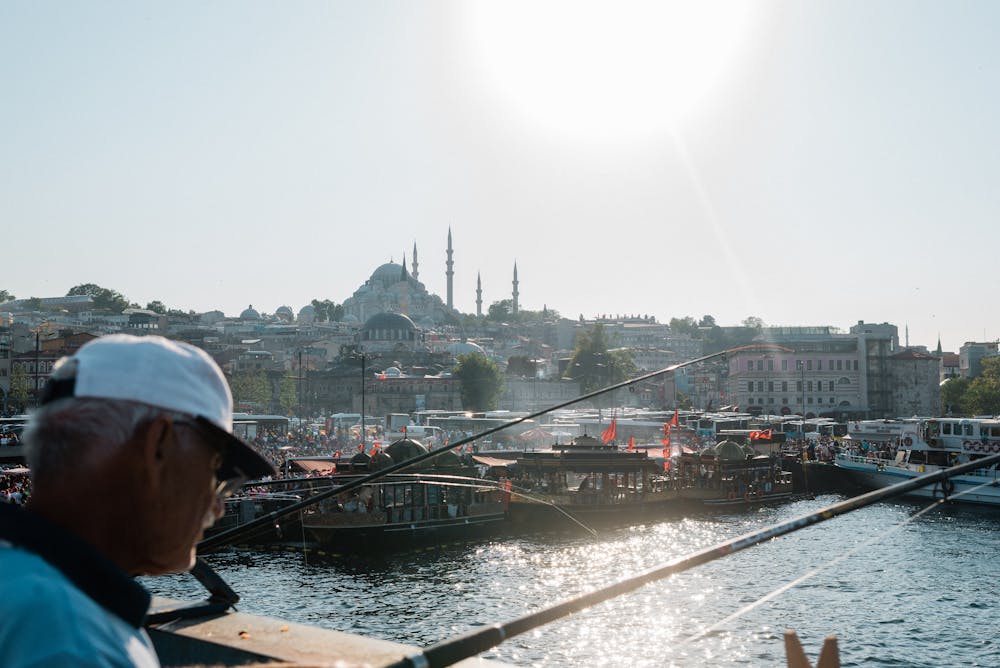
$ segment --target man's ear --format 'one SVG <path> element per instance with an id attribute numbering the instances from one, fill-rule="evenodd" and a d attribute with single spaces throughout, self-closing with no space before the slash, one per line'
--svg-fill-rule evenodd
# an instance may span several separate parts
<path id="1" fill-rule="evenodd" d="M 142 460 L 143 469 L 145 473 L 145 481 L 152 491 L 158 491 L 167 464 L 177 446 L 176 432 L 172 420 L 164 415 L 160 415 L 138 431 L 136 435 L 138 453 Z"/>

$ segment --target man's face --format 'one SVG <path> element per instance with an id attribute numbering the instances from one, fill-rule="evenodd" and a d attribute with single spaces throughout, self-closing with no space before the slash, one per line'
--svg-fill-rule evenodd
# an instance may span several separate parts
<path id="1" fill-rule="evenodd" d="M 143 573 L 152 575 L 189 570 L 194 565 L 196 545 L 202 539 L 204 530 L 211 526 L 224 512 L 223 497 L 217 493 L 219 485 L 216 474 L 222 462 L 222 455 L 209 436 L 194 423 L 174 420 L 171 438 L 175 439 L 164 464 L 161 493 L 153 513 L 155 526 L 148 527 L 149 533 L 146 543 L 147 566 L 143 569 Z"/>

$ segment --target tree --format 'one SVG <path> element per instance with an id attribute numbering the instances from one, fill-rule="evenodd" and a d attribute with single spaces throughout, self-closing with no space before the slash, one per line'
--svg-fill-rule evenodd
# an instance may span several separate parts
<path id="1" fill-rule="evenodd" d="M 168 310 L 162 302 L 158 300 L 154 300 L 146 305 L 146 309 L 154 312 L 160 314 L 165 314 Z"/>
<path id="2" fill-rule="evenodd" d="M 278 401 L 282 413 L 289 414 L 298 404 L 297 379 L 289 375 L 286 375 L 281 378 L 279 389 Z M 305 373 L 301 369 L 299 373 Z"/>
<path id="3" fill-rule="evenodd" d="M 76 285 L 68 291 L 67 296 L 89 296 L 93 298 L 94 308 L 98 310 L 106 310 L 116 313 L 120 313 L 130 306 L 129 300 L 120 293 L 116 291 L 102 287 L 92 283 Z"/>
<path id="4" fill-rule="evenodd" d="M 564 375 L 580 383 L 584 394 L 620 382 L 635 375 L 636 368 L 630 352 L 623 350 L 609 352 L 605 331 L 602 325 L 596 323 L 591 330 L 580 334 L 572 357 Z"/>
<path id="5" fill-rule="evenodd" d="M 453 375 L 461 381 L 461 397 L 463 406 L 466 410 L 479 411 L 491 410 L 497 407 L 502 391 L 504 382 L 502 373 L 496 363 L 479 353 L 469 353 L 460 355 Z"/>
<path id="6" fill-rule="evenodd" d="M 313 299 L 310 303 L 314 308 L 315 318 L 316 322 L 337 321 L 343 320 L 344 312 L 343 306 L 328 299 L 321 300 Z"/>
<path id="7" fill-rule="evenodd" d="M 271 394 L 266 377 L 262 369 L 248 372 L 235 373 L 230 380 L 230 385 L 234 400 L 234 404 L 245 403 L 260 407 L 264 407 L 270 402 Z"/>
<path id="8" fill-rule="evenodd" d="M 669 325 L 671 332 L 675 334 L 695 336 L 698 334 L 698 325 L 693 317 L 688 316 L 684 318 L 671 318 Z"/>
<path id="9" fill-rule="evenodd" d="M 755 316 L 749 316 L 743 320 L 742 325 L 749 329 L 753 329 L 759 331 L 765 326 L 765 322 L 759 317 Z"/>
<path id="10" fill-rule="evenodd" d="M 716 321 L 714 317 L 710 315 L 704 315 L 697 326 L 710 328 L 716 326 Z"/>
<path id="11" fill-rule="evenodd" d="M 12 403 L 17 406 L 22 411 L 27 408 L 28 400 L 29 396 L 27 376 L 22 365 L 18 365 L 13 367 L 11 374 L 9 396 Z"/>
<path id="12" fill-rule="evenodd" d="M 506 299 L 494 302 L 488 307 L 488 311 L 485 319 L 498 322 L 510 321 L 512 314 L 513 303 L 512 299 Z"/>
<path id="13" fill-rule="evenodd" d="M 966 413 L 995 415 L 1000 414 L 1000 357 L 982 359 L 982 371 L 979 377 L 972 379 L 962 398 L 962 406 Z"/>
<path id="14" fill-rule="evenodd" d="M 963 406 L 964 396 L 971 382 L 970 378 L 958 376 L 947 380 L 941 387 L 941 399 L 943 410 L 945 414 L 956 413 L 960 414 L 964 412 Z"/>
<path id="15" fill-rule="evenodd" d="M 12 294 L 11 294 L 6 290 L 0 290 L 0 303 L 1 303 L 13 300 L 17 298 Z"/>
<path id="16" fill-rule="evenodd" d="M 519 355 L 509 357 L 507 364 L 507 373 L 511 375 L 534 378 L 537 372 L 537 365 L 535 361 L 526 356 Z"/>

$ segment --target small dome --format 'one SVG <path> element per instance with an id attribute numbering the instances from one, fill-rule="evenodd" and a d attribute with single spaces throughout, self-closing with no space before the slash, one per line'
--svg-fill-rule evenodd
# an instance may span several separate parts
<path id="1" fill-rule="evenodd" d="M 248 308 L 241 312 L 240 317 L 241 320 L 261 320 L 261 316 L 259 312 L 253 308 L 252 303 Z"/>
<path id="2" fill-rule="evenodd" d="M 394 463 L 392 457 L 383 451 L 379 451 L 371 457 L 369 465 L 371 471 L 375 471 L 386 468 Z"/>
<path id="3" fill-rule="evenodd" d="M 604 445 L 603 442 L 596 438 L 588 435 L 582 435 L 574 438 L 571 444 L 575 446 L 580 446 L 595 447 Z"/>
<path id="4" fill-rule="evenodd" d="M 353 314 L 347 314 L 342 318 L 342 322 L 347 323 L 358 323 L 359 321 L 358 317 Z"/>
<path id="5" fill-rule="evenodd" d="M 294 313 L 290 307 L 286 305 L 283 305 L 278 307 L 275 311 L 275 315 L 286 318 L 290 318 L 294 317 Z"/>
<path id="6" fill-rule="evenodd" d="M 443 452 L 432 460 L 436 468 L 453 468 L 461 466 L 462 464 L 461 456 L 456 453 L 452 450 Z"/>
<path id="7" fill-rule="evenodd" d="M 485 351 L 478 345 L 474 343 L 466 341 L 467 342 L 454 342 L 448 346 L 447 351 L 454 356 L 473 353 L 481 354 L 485 356 Z"/>
<path id="8" fill-rule="evenodd" d="M 418 442 L 414 440 L 404 438 L 396 441 L 389 445 L 385 451 L 392 459 L 393 463 L 397 464 L 417 456 L 428 452 L 427 448 Z"/>
<path id="9" fill-rule="evenodd" d="M 726 440 L 719 443 L 715 446 L 718 458 L 727 461 L 741 461 L 745 460 L 747 456 L 742 446 L 735 442 Z"/>

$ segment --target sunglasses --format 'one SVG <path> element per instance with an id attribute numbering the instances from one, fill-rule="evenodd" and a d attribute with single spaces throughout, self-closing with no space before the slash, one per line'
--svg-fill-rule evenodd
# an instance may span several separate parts
<path id="1" fill-rule="evenodd" d="M 198 439 L 224 458 L 226 453 L 224 446 L 214 434 L 209 433 L 198 421 L 180 418 L 173 418 L 174 425 L 183 425 L 194 431 L 201 437 Z M 242 472 L 237 469 L 234 475 L 221 480 L 217 479 L 215 495 L 222 501 L 233 496 L 248 479 Z M 214 474 L 218 477 L 218 471 Z"/>

